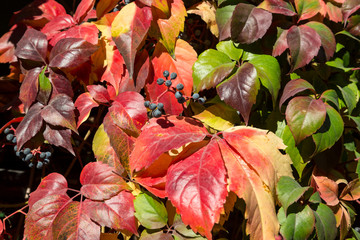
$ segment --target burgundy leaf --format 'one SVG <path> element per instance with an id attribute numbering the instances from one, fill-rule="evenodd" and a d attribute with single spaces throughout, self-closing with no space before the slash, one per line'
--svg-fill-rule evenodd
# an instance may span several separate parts
<path id="1" fill-rule="evenodd" d="M 296 15 L 293 8 L 292 7 L 289 3 L 282 0 L 266 0 L 262 2 L 258 7 L 266 10 L 272 13 L 285 15 L 288 16 L 292 16 Z"/>
<path id="2" fill-rule="evenodd" d="M 51 144 L 62 147 L 67 150 L 75 156 L 75 155 L 71 142 L 71 130 L 58 127 L 51 126 L 47 124 L 44 132 L 43 133 L 44 138 Z"/>
<path id="3" fill-rule="evenodd" d="M 93 200 L 100 200 L 98 201 L 109 199 L 114 196 L 118 194 L 122 190 L 128 189 L 126 182 L 119 175 L 114 173 L 114 169 L 108 165 L 101 162 L 91 162 L 84 167 L 81 173 L 80 177 L 80 181 L 83 186 L 81 187 L 80 191 L 84 196 Z"/>
<path id="4" fill-rule="evenodd" d="M 47 36 L 42 33 L 41 32 L 34 29 L 29 28 L 18 43 L 15 51 L 15 55 L 19 58 L 45 63 L 46 65 L 46 57 L 48 42 L 46 37 Z"/>
<path id="5" fill-rule="evenodd" d="M 265 10 L 260 8 L 256 8 L 255 6 L 249 4 L 239 3 L 235 8 L 232 19 L 231 26 L 231 36 L 232 40 L 236 42 L 250 44 L 263 37 L 267 31 L 271 24 L 272 20 L 272 14 Z"/>
<path id="6" fill-rule="evenodd" d="M 315 30 L 305 25 L 298 26 L 293 26 L 288 30 L 287 37 L 287 42 L 290 50 L 292 67 L 291 70 L 292 71 L 304 66 L 307 64 L 317 55 L 321 45 L 321 41 L 320 37 Z"/>
<path id="7" fill-rule="evenodd" d="M 218 8 L 216 12 L 216 20 L 219 30 L 219 41 L 222 41 L 227 39 L 231 37 L 231 27 L 232 17 L 234 10 L 236 6 L 232 5 L 230 5 L 220 8 Z"/>
<path id="8" fill-rule="evenodd" d="M 24 117 L 24 118 L 21 122 L 16 129 L 17 144 L 17 148 L 20 149 L 23 145 L 24 144 L 33 137 L 39 132 L 43 124 L 43 120 L 41 116 L 41 111 L 44 106 L 40 103 L 38 102 L 33 105 L 30 108 Z"/>
<path id="9" fill-rule="evenodd" d="M 283 91 L 283 94 L 280 100 L 279 105 L 279 109 L 281 109 L 282 104 L 289 98 L 300 92 L 307 90 L 311 90 L 314 94 L 315 92 L 315 90 L 311 84 L 307 81 L 303 79 L 296 79 L 289 81 L 286 85 Z"/>
<path id="10" fill-rule="evenodd" d="M 48 39 L 50 39 L 59 32 L 64 29 L 74 26 L 76 23 L 72 17 L 71 15 L 65 14 L 66 15 L 61 15 L 56 17 L 45 25 L 40 31 L 46 35 Z"/>
<path id="11" fill-rule="evenodd" d="M 41 180 L 41 182 L 37 188 L 34 192 L 30 193 L 29 201 L 28 202 L 30 210 L 34 204 L 38 201 L 44 198 L 44 196 L 51 195 L 66 195 L 66 193 L 68 189 L 67 181 L 63 175 L 56 173 L 51 173 Z"/>
<path id="12" fill-rule="evenodd" d="M 132 119 L 136 127 L 140 130 L 146 122 L 148 120 L 146 107 L 144 105 L 144 99 L 142 95 L 136 92 L 132 92 L 128 91 L 129 92 L 124 92 L 119 94 L 115 99 L 115 101 L 121 104 L 125 109 L 127 113 Z"/>
<path id="13" fill-rule="evenodd" d="M 360 1 L 358 0 L 346 0 L 342 5 L 343 20 L 345 24 L 346 23 L 350 15 L 354 13 L 359 9 L 360 9 Z"/>
<path id="14" fill-rule="evenodd" d="M 135 198 L 132 194 L 126 191 L 121 191 L 119 194 L 113 197 L 108 200 L 103 201 L 94 201 L 87 199 L 85 200 L 84 205 L 85 210 L 90 218 L 102 226 L 105 226 L 117 230 L 125 230 L 129 231 L 137 236 L 137 227 L 136 220 L 134 214 L 135 210 L 133 201 Z"/>
<path id="15" fill-rule="evenodd" d="M 287 37 L 288 30 L 282 30 L 281 28 L 281 32 L 282 31 L 280 35 L 276 41 L 274 45 L 273 51 L 271 55 L 275 57 L 280 55 L 288 48 Z"/>
<path id="16" fill-rule="evenodd" d="M 73 91 L 70 81 L 63 75 L 59 73 L 56 73 L 50 69 L 50 73 L 49 80 L 51 81 L 52 85 L 52 93 L 51 98 L 53 98 L 57 95 L 61 94 L 65 94 L 72 98 L 74 94 Z"/>
<path id="17" fill-rule="evenodd" d="M 90 23 L 83 23 L 83 24 L 69 28 L 68 30 L 62 31 L 53 36 L 53 37 L 49 42 L 51 46 L 57 45 L 55 44 L 62 39 L 67 38 L 80 38 L 94 45 L 97 45 L 98 41 L 98 30 L 96 26 L 94 24 Z"/>
<path id="18" fill-rule="evenodd" d="M 77 133 L 75 118 L 74 109 L 75 109 L 74 104 L 69 96 L 68 96 L 64 94 L 60 94 L 51 99 L 49 103 L 49 104 L 42 109 L 41 114 L 42 118 L 48 123 L 55 126 L 61 126 L 72 130 Z"/>
<path id="19" fill-rule="evenodd" d="M 139 92 L 144 88 L 146 81 L 148 78 L 150 74 L 150 61 L 148 52 L 144 49 L 140 52 L 138 52 L 136 56 L 134 69 L 135 69 L 134 75 L 134 79 L 136 79 L 135 86 L 135 92 Z"/>
<path id="20" fill-rule="evenodd" d="M 55 218 L 53 224 L 52 233 L 53 231 L 53 239 L 72 239 L 81 240 L 100 239 L 100 226 L 93 222 L 86 213 L 84 206 L 84 202 L 71 202 L 64 207 L 60 211 Z"/>
<path id="21" fill-rule="evenodd" d="M 88 85 L 87 88 L 92 98 L 98 102 L 103 103 L 108 103 L 110 100 L 110 96 L 106 88 L 100 85 Z"/>
<path id="22" fill-rule="evenodd" d="M 42 197 L 30 207 L 25 220 L 25 225 L 24 236 L 28 239 L 53 239 L 53 224 L 56 217 L 59 213 L 71 200 L 69 196 L 65 194 L 54 194 L 48 195 L 45 191 Z"/>
<path id="23" fill-rule="evenodd" d="M 99 106 L 99 104 L 93 100 L 93 99 L 90 94 L 90 93 L 87 92 L 80 95 L 75 102 L 75 106 L 78 110 L 80 115 L 79 115 L 78 119 L 77 128 L 85 121 L 86 121 L 90 114 L 92 108 Z"/>
<path id="24" fill-rule="evenodd" d="M 95 0 L 82 0 L 78 6 L 74 15 L 74 20 L 79 23 L 81 23 L 84 19 L 86 16 L 94 6 Z"/>
<path id="25" fill-rule="evenodd" d="M 226 200 L 227 192 L 226 171 L 219 147 L 217 141 L 213 139 L 209 144 L 187 158 L 171 166 L 168 171 L 167 177 L 166 190 L 171 201 L 181 215 L 183 222 L 191 227 L 194 231 L 204 235 L 211 240 L 211 233 L 214 223 L 218 222 Z"/>
<path id="26" fill-rule="evenodd" d="M 23 81 L 20 88 L 19 98 L 22 102 L 24 105 L 24 109 L 27 110 L 35 100 L 38 92 L 38 79 L 39 75 L 42 70 L 43 69 L 39 67 L 31 69 L 27 72 Z"/>
<path id="27" fill-rule="evenodd" d="M 64 68 L 67 67 L 74 67 L 88 60 L 92 53 L 96 51 L 97 47 L 86 41 L 82 39 L 76 38 L 65 38 L 67 39 L 62 39 L 56 43 L 50 54 L 50 62 L 49 66 L 52 67 Z"/>
<path id="28" fill-rule="evenodd" d="M 253 104 L 255 104 L 256 100 L 257 93 L 260 87 L 260 85 L 255 67 L 251 63 L 246 62 L 230 77 L 226 80 L 217 86 L 217 91 L 221 100 L 225 101 L 225 103 L 238 110 L 242 116 L 246 124 L 248 124 L 251 109 Z"/>

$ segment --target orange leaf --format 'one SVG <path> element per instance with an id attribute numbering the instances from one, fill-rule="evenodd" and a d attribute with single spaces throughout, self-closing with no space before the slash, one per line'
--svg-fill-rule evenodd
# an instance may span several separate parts
<path id="1" fill-rule="evenodd" d="M 190 14 L 196 14 L 200 16 L 204 21 L 207 25 L 207 26 L 213 34 L 217 37 L 219 36 L 219 30 L 216 22 L 216 18 L 215 13 L 216 15 L 216 9 L 214 5 L 211 2 L 207 1 L 203 1 L 191 7 L 187 12 Z"/>
<path id="2" fill-rule="evenodd" d="M 330 206 L 334 206 L 338 204 L 339 203 L 338 194 L 338 185 L 332 180 L 325 176 L 318 176 L 317 174 L 313 173 L 312 177 L 316 185 L 316 189 L 319 193 L 321 198 Z"/>

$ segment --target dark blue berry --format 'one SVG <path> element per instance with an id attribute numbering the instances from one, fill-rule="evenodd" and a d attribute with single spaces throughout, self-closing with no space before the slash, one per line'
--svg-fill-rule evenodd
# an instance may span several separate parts
<path id="1" fill-rule="evenodd" d="M 12 143 L 16 144 L 15 143 L 17 142 L 17 138 L 15 136 L 12 140 Z"/>
<path id="2" fill-rule="evenodd" d="M 182 93 L 177 91 L 175 94 L 175 98 L 178 99 L 180 99 L 182 97 Z"/>
<path id="3" fill-rule="evenodd" d="M 160 110 L 158 109 L 156 109 L 156 110 L 152 112 L 152 116 L 156 118 L 159 118 L 162 114 Z"/>
<path id="4" fill-rule="evenodd" d="M 178 102 L 182 104 L 183 103 L 186 101 L 184 97 L 182 97 L 178 99 Z"/>
<path id="5" fill-rule="evenodd" d="M 182 83 L 178 83 L 180 84 L 177 84 L 176 89 L 179 90 L 183 90 L 184 89 L 184 85 Z"/>
<path id="6" fill-rule="evenodd" d="M 200 98 L 199 97 L 198 102 L 201 104 L 205 103 L 205 99 L 204 98 Z"/>
<path id="7" fill-rule="evenodd" d="M 12 140 L 14 137 L 14 135 L 10 133 L 11 134 L 6 135 L 6 139 L 9 141 L 13 141 Z"/>
<path id="8" fill-rule="evenodd" d="M 160 78 L 157 79 L 157 84 L 160 85 L 161 85 L 166 81 L 164 79 Z"/>
<path id="9" fill-rule="evenodd" d="M 11 131 L 10 128 L 6 128 L 4 131 L 5 134 L 11 133 L 9 132 Z"/>
<path id="10" fill-rule="evenodd" d="M 144 104 L 145 107 L 149 107 L 150 103 L 150 101 L 145 101 Z"/>
<path id="11" fill-rule="evenodd" d="M 49 159 L 44 159 L 44 164 L 46 165 L 51 161 Z"/>
<path id="12" fill-rule="evenodd" d="M 163 109 L 164 105 L 163 103 L 159 103 L 158 102 L 157 107 L 159 110 Z"/>
<path id="13" fill-rule="evenodd" d="M 30 169 L 31 168 L 35 165 L 31 162 L 29 164 Z"/>
<path id="14" fill-rule="evenodd" d="M 26 155 L 25 160 L 26 161 L 28 161 L 32 159 L 33 157 L 34 156 L 30 153 Z"/>
<path id="15" fill-rule="evenodd" d="M 29 148 L 25 148 L 23 152 L 24 152 L 25 155 L 29 154 L 31 151 L 31 149 Z"/>
<path id="16" fill-rule="evenodd" d="M 43 167 L 43 163 L 41 162 L 37 162 L 37 166 L 36 167 L 37 169 L 41 169 Z"/>
<path id="17" fill-rule="evenodd" d="M 45 151 L 46 157 L 46 158 L 50 158 L 52 154 L 51 152 L 47 151 L 46 153 Z"/>
<path id="18" fill-rule="evenodd" d="M 41 152 L 39 156 L 41 157 L 39 158 L 45 158 L 46 157 L 46 153 L 45 152 Z"/>
<path id="19" fill-rule="evenodd" d="M 152 103 L 151 103 L 149 107 L 150 110 L 152 110 L 156 109 L 157 105 L 158 104 Z"/>
<path id="20" fill-rule="evenodd" d="M 174 71 L 172 74 L 171 72 L 170 79 L 172 79 L 172 80 L 177 78 L 177 75 Z"/>
<path id="21" fill-rule="evenodd" d="M 170 87 L 172 85 L 172 81 L 171 80 L 167 80 L 165 83 L 165 86 Z"/>
<path id="22" fill-rule="evenodd" d="M 17 152 L 17 145 L 14 146 L 14 151 Z"/>
<path id="23" fill-rule="evenodd" d="M 22 151 L 18 151 L 15 153 L 17 157 L 21 157 Z"/>
<path id="24" fill-rule="evenodd" d="M 166 79 L 169 75 L 169 71 L 166 70 L 163 72 L 163 75 Z"/>
<path id="25" fill-rule="evenodd" d="M 200 97 L 198 93 L 194 93 L 192 96 L 193 99 L 196 100 Z"/>

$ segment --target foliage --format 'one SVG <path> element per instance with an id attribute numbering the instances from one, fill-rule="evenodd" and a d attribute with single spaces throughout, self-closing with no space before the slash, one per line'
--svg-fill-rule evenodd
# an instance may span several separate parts
<path id="1" fill-rule="evenodd" d="M 359 68 L 360 2 L 355 0 L 299 0 L 229 1 L 138 0 L 134 1 L 81 0 L 73 15 L 55 0 L 37 0 L 13 15 L 11 30 L 0 38 L 0 63 L 9 63 L 11 72 L 6 78 L 21 82 L 18 97 L 21 102 L 11 104 L 12 113 L 24 115 L 6 124 L 0 131 L 6 133 L 7 145 L 13 145 L 15 152 L 34 170 L 43 168 L 41 183 L 28 199 L 28 209 L 25 220 L 24 239 L 97 239 L 106 234 L 120 235 L 125 239 L 243 239 L 359 239 L 359 220 L 356 216 L 360 194 L 359 174 L 360 142 Z M 50 158 L 62 149 L 68 151 L 77 159 L 82 169 L 75 178 L 79 181 L 79 190 L 69 188 L 65 174 L 52 172 Z M 7 221 L 12 215 L 0 221 L 0 233 L 7 234 Z M 84 149 L 94 154 L 84 157 Z"/>

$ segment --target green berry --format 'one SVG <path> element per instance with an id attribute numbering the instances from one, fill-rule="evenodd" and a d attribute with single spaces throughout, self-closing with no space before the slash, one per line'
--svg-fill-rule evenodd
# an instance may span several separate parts
<path id="1" fill-rule="evenodd" d="M 165 83 L 165 86 L 170 87 L 172 85 L 172 81 L 171 80 L 167 80 Z"/>
<path id="2" fill-rule="evenodd" d="M 150 103 L 150 101 L 145 101 L 144 104 L 145 107 L 149 107 Z"/>
<path id="3" fill-rule="evenodd" d="M 196 100 L 200 97 L 198 93 L 194 93 L 192 96 L 193 99 Z"/>
<path id="4" fill-rule="evenodd" d="M 172 74 L 171 72 L 170 79 L 172 80 L 177 78 L 177 75 L 174 71 Z"/>
<path id="5" fill-rule="evenodd" d="M 157 79 L 157 84 L 160 85 L 161 85 L 166 81 L 164 79 L 160 78 Z"/>
<path id="6" fill-rule="evenodd" d="M 169 75 L 169 71 L 166 70 L 163 72 L 163 75 L 166 79 Z"/>

